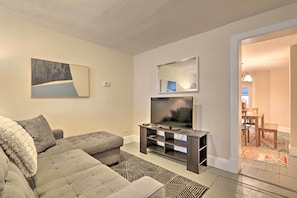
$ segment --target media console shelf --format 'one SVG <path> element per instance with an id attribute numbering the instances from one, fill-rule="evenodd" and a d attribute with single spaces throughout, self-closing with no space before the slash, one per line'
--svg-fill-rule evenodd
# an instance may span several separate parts
<path id="1" fill-rule="evenodd" d="M 199 173 L 199 165 L 207 166 L 207 135 L 209 132 L 187 129 L 174 130 L 161 128 L 156 126 L 148 126 L 140 125 L 140 152 L 146 154 L 148 150 L 185 162 L 187 166 L 187 170 L 197 173 Z M 175 138 L 175 135 L 186 135 L 186 140 L 182 140 Z"/>

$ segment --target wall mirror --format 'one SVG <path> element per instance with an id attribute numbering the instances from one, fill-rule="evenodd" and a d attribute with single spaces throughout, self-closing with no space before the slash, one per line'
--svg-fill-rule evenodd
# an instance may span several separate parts
<path id="1" fill-rule="evenodd" d="M 158 89 L 160 93 L 168 93 L 191 92 L 198 92 L 199 90 L 198 77 L 199 68 L 198 70 L 198 57 L 194 57 L 165 64 L 164 64 L 156 66 L 158 67 Z"/>

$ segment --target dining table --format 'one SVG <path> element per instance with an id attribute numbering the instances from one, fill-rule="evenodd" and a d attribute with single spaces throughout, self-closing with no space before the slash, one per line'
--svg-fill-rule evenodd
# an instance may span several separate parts
<path id="1" fill-rule="evenodd" d="M 260 125 L 262 127 L 263 127 L 264 121 L 264 113 L 259 112 L 257 113 L 248 111 L 244 109 L 242 109 L 243 112 L 246 111 L 246 119 L 249 120 L 254 120 L 255 126 L 255 135 L 256 143 L 256 147 L 259 147 L 260 145 L 260 140 L 261 136 L 260 138 L 259 125 L 259 120 L 261 120 Z"/>

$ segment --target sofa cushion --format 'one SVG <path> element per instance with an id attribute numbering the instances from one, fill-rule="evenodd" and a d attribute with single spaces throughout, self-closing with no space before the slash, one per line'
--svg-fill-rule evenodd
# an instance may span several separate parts
<path id="1" fill-rule="evenodd" d="M 55 139 L 52 131 L 47 121 L 42 114 L 38 116 L 30 119 L 20 121 L 16 121 L 34 138 L 34 143 L 36 147 L 38 153 L 42 152 L 56 144 L 56 140 Z"/>
<path id="2" fill-rule="evenodd" d="M 0 116 L 0 144 L 3 149 L 9 158 L 12 159 L 24 175 L 27 178 L 32 176 L 36 173 L 37 169 L 37 154 L 35 146 L 32 137 L 19 125 L 14 121 L 6 117 Z"/>
<path id="3" fill-rule="evenodd" d="M 164 185 L 152 178 L 147 176 L 144 176 L 134 181 L 128 186 L 112 194 L 105 198 L 116 198 L 120 197 L 122 198 L 141 197 L 149 198 L 152 197 L 156 197 L 158 198 L 165 197 L 165 190 Z M 186 194 L 185 197 L 189 197 Z M 137 190 L 137 189 L 141 189 L 142 190 Z"/>
<path id="4" fill-rule="evenodd" d="M 88 154 L 92 155 L 110 150 L 111 149 L 118 148 L 122 146 L 123 144 L 123 139 L 122 137 L 106 132 L 102 131 L 100 132 L 94 132 L 86 134 L 75 136 L 65 138 L 57 140 L 56 141 L 56 146 L 50 148 L 44 152 L 39 154 L 39 158 L 62 152 L 68 151 L 74 149 L 81 149 L 88 153 Z"/>
<path id="5" fill-rule="evenodd" d="M 101 164 L 101 162 L 97 160 L 90 160 L 90 158 L 93 159 L 93 158 L 83 151 L 79 149 L 74 149 L 76 150 L 72 150 L 53 155 L 47 157 L 39 158 L 38 161 L 38 170 L 36 174 L 33 178 L 35 185 L 38 186 L 48 182 L 49 181 L 57 179 L 75 173 L 73 172 L 78 172 Z"/>
<path id="6" fill-rule="evenodd" d="M 14 197 L 23 198 L 34 197 L 34 194 L 27 181 L 23 175 L 14 163 L 11 162 L 3 151 L 0 146 L 0 197 L 5 198 L 10 198 Z"/>
<path id="7" fill-rule="evenodd" d="M 33 177 L 36 187 L 34 190 L 37 195 L 42 198 L 63 197 L 105 197 L 108 195 L 121 189 L 130 183 L 130 182 L 108 167 L 89 155 L 83 151 L 78 149 L 46 157 L 40 158 L 38 161 L 39 168 L 37 174 Z"/>

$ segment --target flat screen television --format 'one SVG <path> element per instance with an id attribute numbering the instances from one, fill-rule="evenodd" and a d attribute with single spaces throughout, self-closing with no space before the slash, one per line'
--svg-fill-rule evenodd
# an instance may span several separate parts
<path id="1" fill-rule="evenodd" d="M 152 97 L 151 100 L 151 124 L 166 128 L 173 129 L 187 128 L 192 129 L 193 127 L 193 97 L 189 96 L 185 96 L 183 97 Z"/>

